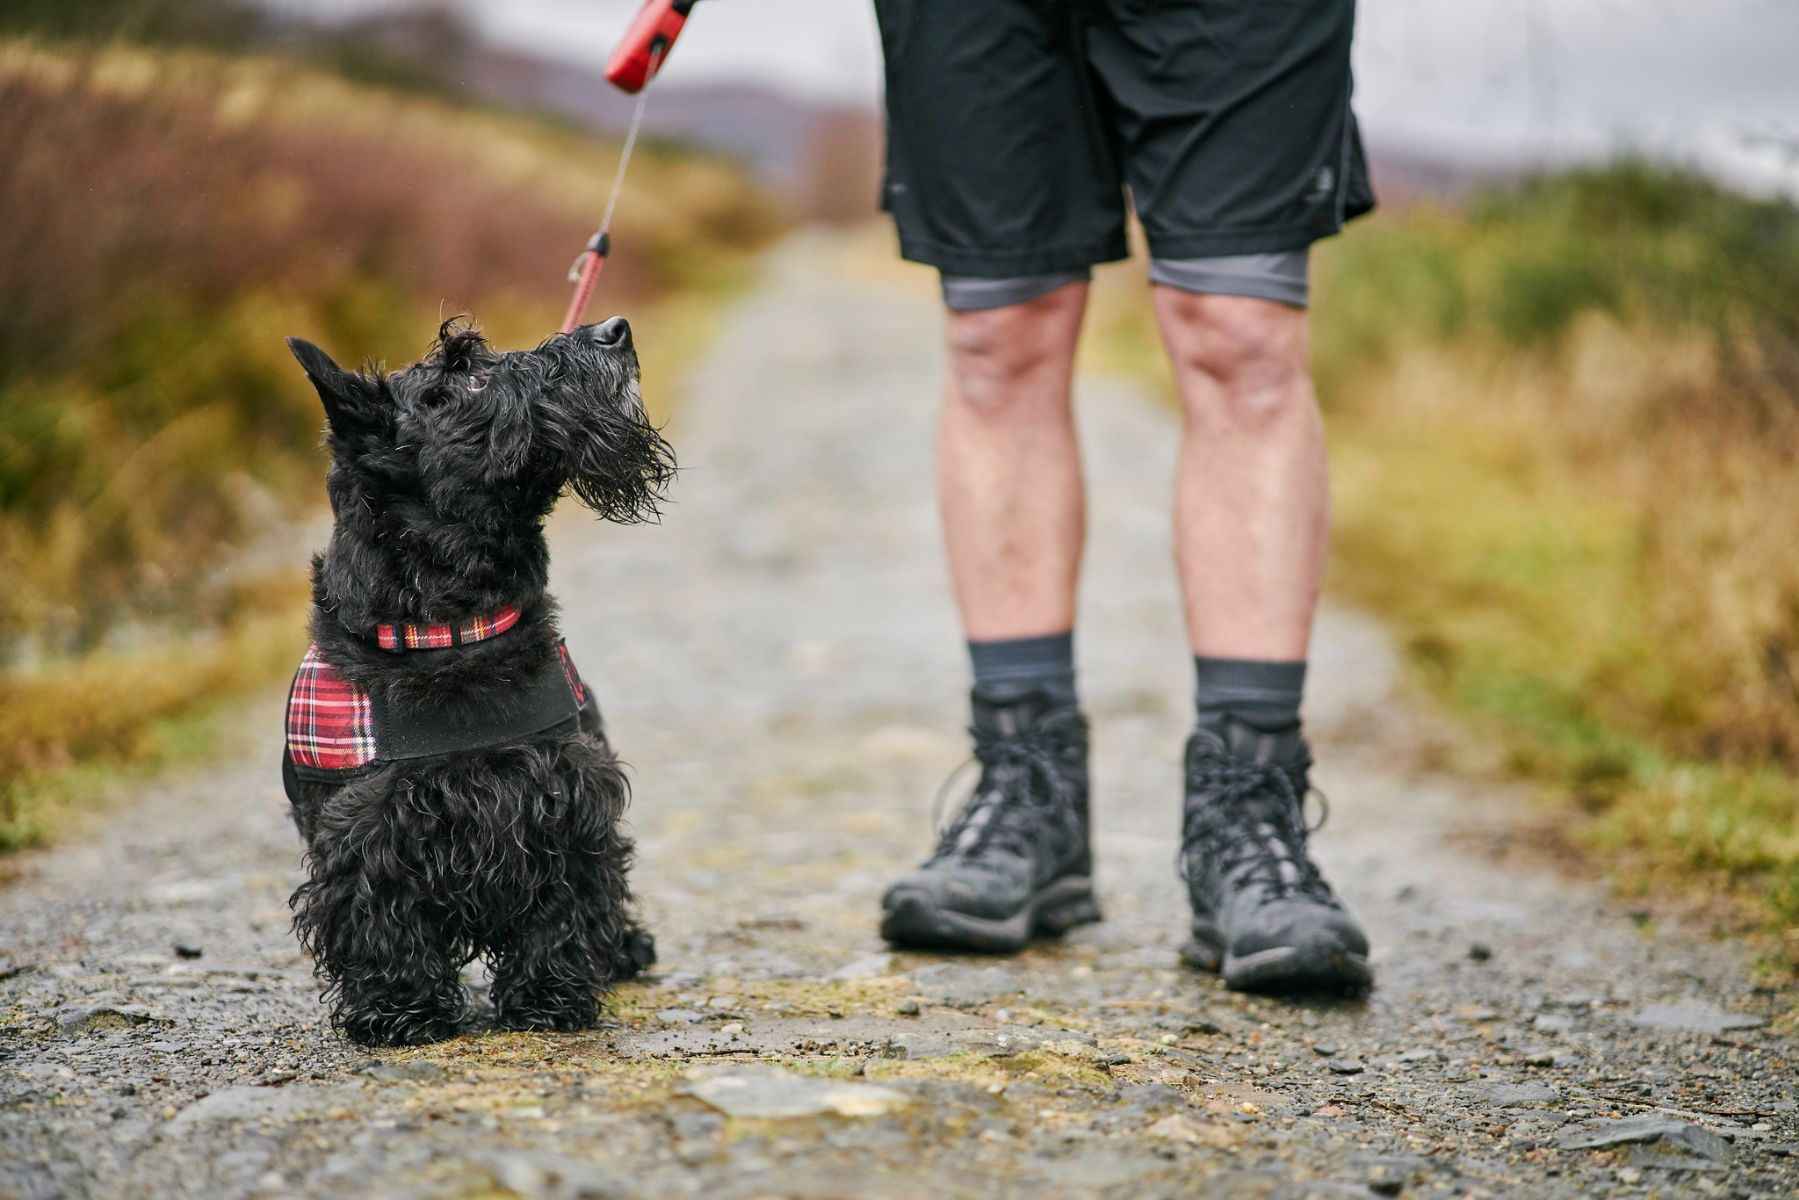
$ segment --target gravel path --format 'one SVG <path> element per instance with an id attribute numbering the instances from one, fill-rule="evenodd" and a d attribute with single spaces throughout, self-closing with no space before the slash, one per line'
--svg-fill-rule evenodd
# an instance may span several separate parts
<path id="1" fill-rule="evenodd" d="M 661 529 L 606 529 L 571 506 L 555 522 L 557 568 L 570 640 L 638 777 L 639 888 L 664 953 L 658 976 L 618 992 L 614 1027 L 583 1036 L 473 1035 L 435 1048 L 368 1055 L 326 1030 L 283 906 L 300 861 L 277 781 L 278 698 L 246 710 L 244 761 L 147 791 L 88 841 L 29 858 L 0 897 L 0 1195 L 826 1197 L 1796 1194 L 1799 1189 L 1792 1044 L 1772 1028 L 1793 997 L 1758 990 L 1740 952 L 1633 918 L 1592 888 L 1490 854 L 1521 801 L 1430 773 L 1379 629 L 1338 610 L 1323 619 L 1310 712 L 1333 816 L 1316 849 L 1375 937 L 1379 988 L 1367 1002 L 1282 1003 L 1234 996 L 1177 964 L 1185 909 L 1173 868 L 1188 680 L 1168 559 L 1166 506 L 1174 442 L 1168 414 L 1121 384 L 1087 380 L 1082 403 L 1096 497 L 1080 654 L 1096 731 L 1099 884 L 1108 921 L 1008 962 L 887 954 L 873 931 L 879 889 L 925 849 L 931 794 L 961 756 L 964 668 L 937 549 L 929 479 L 929 428 L 940 361 L 931 295 L 857 241 L 808 235 L 778 250 L 693 377 L 675 440 L 687 469 Z"/>

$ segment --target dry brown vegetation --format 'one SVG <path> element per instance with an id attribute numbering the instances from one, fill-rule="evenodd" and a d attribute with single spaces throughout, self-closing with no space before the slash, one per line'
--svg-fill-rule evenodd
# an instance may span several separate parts
<path id="1" fill-rule="evenodd" d="M 1691 894 L 1728 899 L 1771 924 L 1799 962 L 1799 356 L 1799 209 L 1740 197 L 1693 177 L 1627 162 L 1490 194 L 1462 213 L 1420 209 L 1363 223 L 1321 252 L 1314 321 L 1315 362 L 1331 432 L 1336 488 L 1334 588 L 1395 622 L 1419 675 L 1513 771 L 1545 782 L 1560 835 L 1635 887 L 1685 880 Z M 1135 312 L 1113 319 L 1113 356 L 1153 363 L 1147 322 Z"/>
<path id="2" fill-rule="evenodd" d="M 360 86 L 285 63 L 133 49 L 76 50 L 0 40 L 0 309 L 0 643 L 0 701 L 10 733 L 0 740 L 0 843 L 36 836 L 18 824 L 22 779 L 62 761 L 129 756 L 135 729 L 202 696 L 248 684 L 214 659 L 243 656 L 237 643 L 283 590 L 219 568 L 238 546 L 323 499 L 317 403 L 282 341 L 301 332 L 345 360 L 415 358 L 443 314 L 472 311 L 502 344 L 531 344 L 553 329 L 567 295 L 561 274 L 597 219 L 617 147 L 530 119 L 471 111 L 419 96 Z M 616 222 L 621 234 L 599 304 L 653 326 L 723 279 L 779 226 L 779 215 L 733 166 L 655 147 L 642 155 Z M 174 664 L 186 680 L 150 689 L 77 737 L 54 715 L 102 646 L 116 664 L 185 637 L 223 632 Z M 656 403 L 676 338 L 647 337 L 646 393 Z"/>

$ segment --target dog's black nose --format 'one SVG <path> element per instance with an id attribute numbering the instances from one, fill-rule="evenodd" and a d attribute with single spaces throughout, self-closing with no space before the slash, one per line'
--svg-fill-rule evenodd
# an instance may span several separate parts
<path id="1" fill-rule="evenodd" d="M 616 316 L 608 320 L 590 327 L 590 335 L 597 344 L 610 349 L 622 349 L 630 346 L 632 340 L 630 326 L 626 319 L 621 316 Z"/>

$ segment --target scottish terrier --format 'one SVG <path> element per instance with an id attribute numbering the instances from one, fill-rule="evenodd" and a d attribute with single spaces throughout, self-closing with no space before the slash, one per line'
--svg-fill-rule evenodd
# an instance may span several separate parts
<path id="1" fill-rule="evenodd" d="M 629 523 L 653 518 L 675 467 L 672 452 L 643 411 L 629 324 L 619 318 L 550 338 L 534 351 L 496 352 L 471 328 L 448 322 L 423 361 L 394 373 L 346 371 L 308 341 L 288 341 L 323 401 L 331 463 L 326 486 L 336 522 L 326 552 L 313 556 L 312 642 L 290 690 L 282 776 L 306 849 L 308 877 L 291 898 L 296 934 L 313 957 L 336 1028 L 367 1045 L 415 1044 L 453 1037 L 468 1015 L 461 968 L 486 956 L 495 1024 L 505 1029 L 570 1030 L 595 1025 L 604 989 L 654 961 L 653 939 L 639 926 L 627 880 L 634 845 L 620 824 L 630 789 L 603 731 L 597 706 L 558 634 L 543 522 L 565 485 L 602 518 Z"/>

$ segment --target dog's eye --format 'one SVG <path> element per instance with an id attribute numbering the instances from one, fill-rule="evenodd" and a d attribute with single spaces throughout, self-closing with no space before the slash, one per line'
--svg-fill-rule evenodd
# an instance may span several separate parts
<path id="1" fill-rule="evenodd" d="M 467 378 L 467 387 L 470 394 L 480 393 L 488 384 L 488 375 L 470 374 Z"/>

